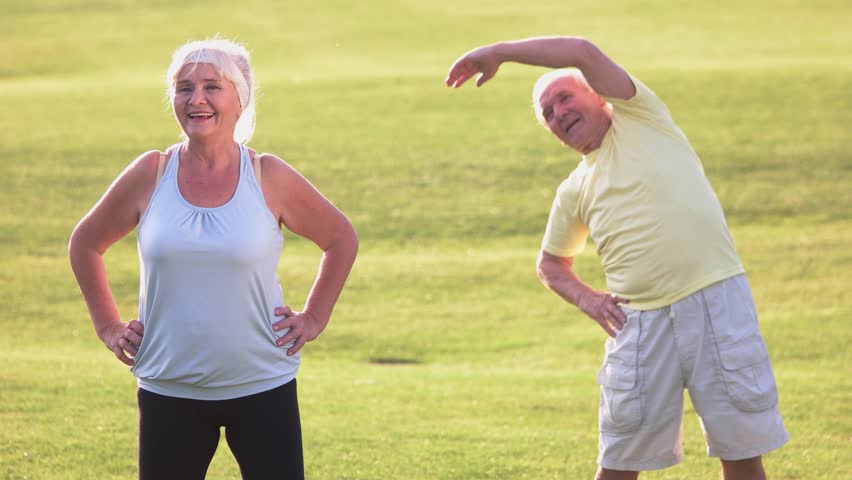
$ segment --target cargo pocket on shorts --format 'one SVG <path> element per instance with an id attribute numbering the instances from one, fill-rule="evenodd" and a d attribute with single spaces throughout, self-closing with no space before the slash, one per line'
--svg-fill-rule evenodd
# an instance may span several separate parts
<path id="1" fill-rule="evenodd" d="M 643 418 L 639 383 L 638 346 L 641 328 L 639 311 L 629 311 L 627 322 L 616 338 L 607 340 L 605 361 L 597 376 L 597 380 L 601 387 L 601 393 L 599 415 L 600 431 L 610 433 L 626 433 L 637 429 Z"/>
<path id="2" fill-rule="evenodd" d="M 718 344 L 722 375 L 726 389 L 734 404 L 741 410 L 745 412 L 759 412 L 775 406 L 778 400 L 778 394 L 765 343 L 760 335 L 756 333 L 735 344 L 726 346 Z"/>
<path id="3" fill-rule="evenodd" d="M 778 400 L 778 394 L 765 343 L 759 332 L 756 313 L 749 286 L 743 274 L 710 286 L 703 290 L 706 312 L 712 331 L 713 341 L 718 352 L 721 376 L 727 393 L 736 407 L 745 412 L 759 412 L 775 406 Z"/>

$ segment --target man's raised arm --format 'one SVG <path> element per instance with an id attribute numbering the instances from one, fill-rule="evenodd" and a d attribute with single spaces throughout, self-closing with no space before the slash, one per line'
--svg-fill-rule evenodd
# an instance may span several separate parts
<path id="1" fill-rule="evenodd" d="M 626 71 L 607 56 L 593 43 L 581 37 L 536 37 L 522 40 L 500 42 L 471 50 L 454 62 L 445 80 L 446 85 L 458 88 L 473 76 L 479 75 L 476 86 L 480 86 L 494 76 L 502 63 L 510 62 L 554 68 L 576 67 L 582 72 L 590 86 L 599 94 L 606 97 L 612 97 L 626 100 L 632 98 L 636 91 L 632 82 Z"/>

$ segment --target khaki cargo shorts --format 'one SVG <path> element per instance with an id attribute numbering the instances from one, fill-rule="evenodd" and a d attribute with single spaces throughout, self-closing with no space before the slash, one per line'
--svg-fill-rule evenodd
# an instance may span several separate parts
<path id="1" fill-rule="evenodd" d="M 709 286 L 669 306 L 649 311 L 638 311 L 622 306 L 628 320 L 616 338 L 607 339 L 604 363 L 598 375 L 601 392 L 599 416 L 600 446 L 599 465 L 607 469 L 634 471 L 662 469 L 679 463 L 682 459 L 683 390 L 687 389 L 702 426 L 709 456 L 729 460 L 739 460 L 762 455 L 782 446 L 789 438 L 778 409 L 778 394 L 765 343 L 760 334 L 751 292 L 744 275 L 738 275 Z"/>

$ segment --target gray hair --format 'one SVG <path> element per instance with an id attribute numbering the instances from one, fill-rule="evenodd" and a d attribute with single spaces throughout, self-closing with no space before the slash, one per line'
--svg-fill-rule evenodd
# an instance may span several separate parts
<path id="1" fill-rule="evenodd" d="M 537 120 L 541 125 L 546 127 L 547 123 L 543 116 L 540 99 L 546 88 L 557 79 L 568 77 L 576 78 L 585 84 L 589 84 L 580 70 L 575 68 L 563 68 L 549 71 L 540 76 L 534 85 L 532 92 L 532 104 Z"/>
<path id="2" fill-rule="evenodd" d="M 242 145 L 248 142 L 254 133 L 255 125 L 255 100 L 257 87 L 250 65 L 250 56 L 245 47 L 225 39 L 214 38 L 201 41 L 190 42 L 180 47 L 174 52 L 171 63 L 166 73 L 167 93 L 170 102 L 174 101 L 176 77 L 184 66 L 191 64 L 195 65 L 202 63 L 211 65 L 219 75 L 232 82 L 237 90 L 241 108 L 241 112 L 234 131 L 234 140 Z"/>

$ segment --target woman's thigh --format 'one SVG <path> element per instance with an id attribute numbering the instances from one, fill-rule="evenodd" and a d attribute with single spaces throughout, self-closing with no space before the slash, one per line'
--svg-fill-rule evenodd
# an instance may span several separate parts
<path id="1" fill-rule="evenodd" d="M 176 479 L 187 480 L 204 479 L 206 472 L 216 450 L 219 439 L 219 426 L 210 411 L 209 402 L 165 396 L 138 389 L 139 415 L 139 479 L 144 480 L 165 480 Z"/>
<path id="2" fill-rule="evenodd" d="M 273 479 L 300 480 L 304 478 L 301 431 L 295 379 L 284 385 L 266 392 L 229 401 L 228 416 L 225 431 L 227 441 L 240 467 L 244 480 Z"/>

